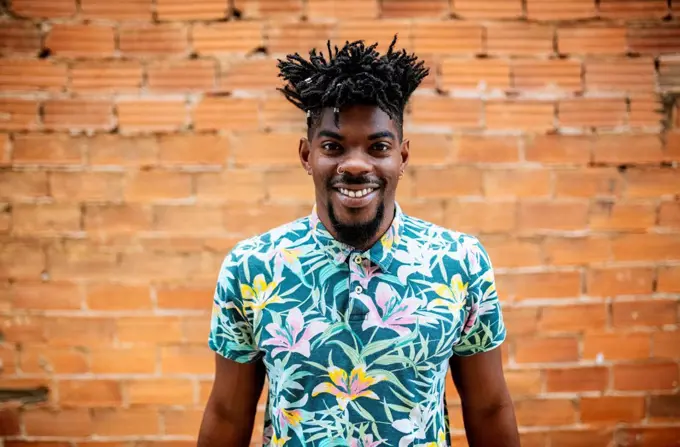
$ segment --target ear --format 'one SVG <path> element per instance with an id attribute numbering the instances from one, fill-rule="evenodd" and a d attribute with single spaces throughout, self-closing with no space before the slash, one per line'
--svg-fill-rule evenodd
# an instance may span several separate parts
<path id="1" fill-rule="evenodd" d="M 407 166 L 409 161 L 410 151 L 410 140 L 406 139 L 404 139 L 401 144 L 400 150 L 401 160 L 401 172 L 403 172 Z"/>
<path id="2" fill-rule="evenodd" d="M 302 136 L 299 143 L 299 156 L 302 166 L 310 176 L 312 172 L 312 169 L 309 160 L 311 152 L 311 145 L 308 139 Z"/>

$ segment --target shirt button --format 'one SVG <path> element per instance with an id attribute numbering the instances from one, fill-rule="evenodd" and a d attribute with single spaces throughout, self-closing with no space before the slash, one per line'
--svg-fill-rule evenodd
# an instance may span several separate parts
<path id="1" fill-rule="evenodd" d="M 360 293 L 364 290 L 363 289 L 361 286 L 356 286 L 355 289 L 355 293 L 359 294 Z"/>
<path id="2" fill-rule="evenodd" d="M 361 256 L 362 255 L 357 255 L 356 257 L 355 255 L 354 262 L 357 264 L 361 264 L 363 260 Z"/>

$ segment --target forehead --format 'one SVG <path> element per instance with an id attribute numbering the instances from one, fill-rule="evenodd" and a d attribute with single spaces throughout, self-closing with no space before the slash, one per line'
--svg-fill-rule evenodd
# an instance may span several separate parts
<path id="1" fill-rule="evenodd" d="M 332 107 L 324 109 L 315 133 L 315 137 L 322 130 L 330 130 L 345 136 L 367 136 L 382 131 L 389 131 L 395 135 L 399 134 L 396 123 L 391 119 L 389 115 L 377 106 L 363 105 L 358 105 L 354 106 L 340 108 L 339 121 L 336 125 Z"/>

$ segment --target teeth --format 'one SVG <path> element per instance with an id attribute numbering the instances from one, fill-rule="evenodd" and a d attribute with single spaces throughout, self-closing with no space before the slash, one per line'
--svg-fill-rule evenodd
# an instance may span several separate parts
<path id="1" fill-rule="evenodd" d="M 360 198 L 370 193 L 375 189 L 372 188 L 366 188 L 362 190 L 358 191 L 352 191 L 347 189 L 341 188 L 338 190 L 344 195 L 354 198 Z"/>

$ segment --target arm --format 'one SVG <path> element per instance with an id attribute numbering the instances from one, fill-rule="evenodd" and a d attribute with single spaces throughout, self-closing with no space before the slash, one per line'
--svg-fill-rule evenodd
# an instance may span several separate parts
<path id="1" fill-rule="evenodd" d="M 237 363 L 216 353 L 216 373 L 211 392 L 207 403 L 199 433 L 197 447 L 233 446 L 238 447 L 245 447 L 249 445 L 251 440 L 258 401 L 262 391 L 265 377 L 265 368 L 261 360 L 251 363 Z"/>
<path id="2" fill-rule="evenodd" d="M 468 441 L 471 447 L 483 446 L 488 447 L 519 447 L 520 445 L 513 404 L 503 374 L 501 354 L 500 349 L 496 348 L 486 352 L 464 357 L 454 356 L 450 359 L 450 364 L 453 380 L 461 399 L 464 424 Z"/>

